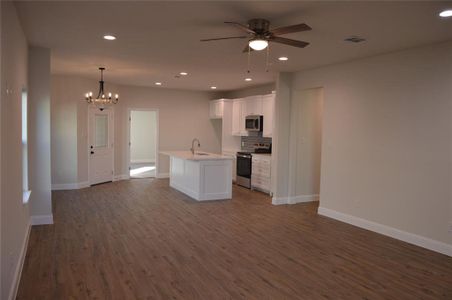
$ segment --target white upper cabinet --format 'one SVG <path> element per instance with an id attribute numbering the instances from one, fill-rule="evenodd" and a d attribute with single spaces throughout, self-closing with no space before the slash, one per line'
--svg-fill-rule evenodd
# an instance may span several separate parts
<path id="1" fill-rule="evenodd" d="M 266 137 L 272 137 L 274 125 L 274 116 L 275 98 L 275 94 L 270 94 L 262 96 L 262 104 L 263 126 L 263 136 Z"/>
<path id="2" fill-rule="evenodd" d="M 260 96 L 253 96 L 247 97 L 245 98 L 246 106 L 246 111 L 245 116 L 250 115 L 262 115 L 262 96 L 258 95 Z"/>
<path id="3" fill-rule="evenodd" d="M 248 132 L 245 127 L 245 122 L 246 116 L 253 115 L 263 115 L 263 131 L 262 135 L 265 137 L 272 137 L 273 133 L 274 121 L 275 94 L 267 94 L 269 95 L 258 96 L 254 96 L 238 99 L 233 99 L 232 116 L 232 135 L 237 136 L 248 136 Z"/>
<path id="4" fill-rule="evenodd" d="M 210 114 L 209 112 L 210 119 L 219 119 L 223 118 L 224 102 L 223 98 L 218 100 L 214 100 L 210 101 Z"/>
<path id="5" fill-rule="evenodd" d="M 233 101 L 232 116 L 232 135 L 237 136 L 244 136 L 248 135 L 248 134 L 245 128 L 246 107 L 246 103 L 245 99 L 236 99 Z"/>
<path id="6" fill-rule="evenodd" d="M 233 102 L 232 117 L 232 135 L 239 136 L 240 136 L 240 128 L 241 108 L 241 100 L 237 99 L 236 98 Z"/>

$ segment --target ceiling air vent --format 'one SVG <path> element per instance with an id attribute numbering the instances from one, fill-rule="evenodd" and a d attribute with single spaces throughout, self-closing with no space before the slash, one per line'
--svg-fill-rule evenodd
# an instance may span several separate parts
<path id="1" fill-rule="evenodd" d="M 351 36 L 351 37 L 346 38 L 343 40 L 347 42 L 358 43 L 366 41 L 366 39 L 361 37 L 355 36 Z"/>

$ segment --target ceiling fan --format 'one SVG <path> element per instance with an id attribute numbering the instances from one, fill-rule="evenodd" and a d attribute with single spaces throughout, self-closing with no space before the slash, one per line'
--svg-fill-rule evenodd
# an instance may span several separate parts
<path id="1" fill-rule="evenodd" d="M 267 48 L 269 42 L 274 42 L 296 47 L 303 48 L 310 44 L 308 42 L 300 41 L 281 37 L 278 35 L 282 35 L 297 32 L 308 31 L 312 29 L 311 27 L 303 23 L 300 24 L 282 27 L 270 30 L 270 22 L 265 19 L 252 19 L 247 22 L 247 25 L 235 22 L 223 22 L 227 24 L 233 25 L 246 32 L 248 35 L 219 38 L 202 39 L 201 42 L 230 39 L 244 39 L 248 38 L 249 40 L 248 44 L 242 52 L 246 52 L 254 50 L 259 51 Z"/>

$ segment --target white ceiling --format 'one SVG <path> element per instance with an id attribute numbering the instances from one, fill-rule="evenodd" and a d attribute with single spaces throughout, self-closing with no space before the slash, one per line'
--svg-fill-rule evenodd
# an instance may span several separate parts
<path id="1" fill-rule="evenodd" d="M 208 90 L 213 84 L 220 90 L 231 90 L 274 81 L 277 71 L 296 71 L 426 44 L 452 40 L 452 18 L 442 20 L 437 14 L 443 9 L 452 7 L 451 1 L 355 2 L 297 1 L 253 2 L 165 2 L 103 1 L 99 2 L 37 1 L 25 2 L 17 1 L 16 5 L 26 34 L 31 44 L 52 48 L 52 74 L 71 74 L 98 79 L 97 66 L 107 66 L 105 79 L 112 82 L 134 85 L 153 86 L 156 81 L 163 81 L 163 87 L 197 90 Z M 245 45 L 245 40 L 230 40 L 202 43 L 198 39 L 239 35 L 243 33 L 234 27 L 222 23 L 226 21 L 245 22 L 252 18 L 265 18 L 271 21 L 272 28 L 305 22 L 314 29 L 309 32 L 290 34 L 285 37 L 308 41 L 312 44 L 302 49 L 272 43 L 270 58 L 270 72 L 265 72 L 265 51 L 251 53 L 251 83 L 244 82 L 247 66 L 247 55 L 241 52 Z M 368 39 L 365 43 L 356 44 L 343 42 L 344 37 L 358 35 Z M 101 36 L 109 32 L 117 36 L 117 41 L 104 41 Z M 178 79 L 174 76 L 181 71 L 187 71 L 190 75 Z M 289 61 L 283 63 L 275 59 L 281 55 L 289 56 Z"/>

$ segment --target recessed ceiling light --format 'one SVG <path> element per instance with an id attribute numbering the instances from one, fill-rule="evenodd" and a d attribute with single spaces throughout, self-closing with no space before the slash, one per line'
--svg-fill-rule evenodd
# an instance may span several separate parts
<path id="1" fill-rule="evenodd" d="M 216 86 L 212 86 L 209 88 L 213 89 L 217 89 L 217 87 Z"/>
<path id="2" fill-rule="evenodd" d="M 283 57 L 279 57 L 278 60 L 283 61 L 287 61 L 288 59 L 288 57 L 282 56 Z"/>
<path id="3" fill-rule="evenodd" d="M 180 72 L 179 74 L 183 76 L 185 76 L 189 74 L 186 72 Z"/>
<path id="4" fill-rule="evenodd" d="M 447 17 L 451 17 L 452 15 L 452 10 L 445 10 L 440 13 L 439 14 L 440 17 L 445 17 L 443 18 Z"/>
<path id="5" fill-rule="evenodd" d="M 109 41 L 116 40 L 116 37 L 112 35 L 105 35 L 102 37 L 106 40 L 111 40 Z"/>
<path id="6" fill-rule="evenodd" d="M 251 79 L 253 78 L 245 78 L 245 81 L 249 81 L 248 82 L 253 80 Z"/>
<path id="7" fill-rule="evenodd" d="M 163 84 L 160 82 L 155 82 L 155 85 L 161 86 Z"/>

